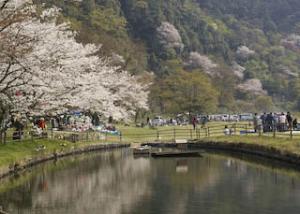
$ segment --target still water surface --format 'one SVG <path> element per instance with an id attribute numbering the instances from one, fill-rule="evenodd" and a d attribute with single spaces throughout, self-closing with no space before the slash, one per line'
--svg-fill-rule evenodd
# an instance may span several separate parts
<path id="1" fill-rule="evenodd" d="M 52 162 L 39 166 L 17 178 L 11 178 L 1 181 L 0 188 L 0 205 L 10 213 L 20 213 L 25 214 L 29 213 L 78 214 L 192 214 L 198 213 L 209 214 L 252 214 L 256 213 L 271 214 L 293 214 L 300 213 L 300 173 L 296 171 L 271 167 L 219 154 L 205 154 L 203 158 L 179 159 L 160 159 L 142 158 L 134 159 L 129 150 L 119 150 L 112 152 L 106 152 L 69 158 L 56 162 Z"/>

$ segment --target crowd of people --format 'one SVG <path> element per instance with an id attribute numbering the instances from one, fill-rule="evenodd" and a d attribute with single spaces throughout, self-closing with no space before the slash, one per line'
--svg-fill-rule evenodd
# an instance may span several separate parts
<path id="1" fill-rule="evenodd" d="M 84 132 L 88 130 L 92 130 L 102 132 L 116 133 L 117 131 L 114 125 L 112 125 L 113 119 L 112 117 L 107 118 L 109 123 L 105 124 L 102 120 L 101 116 L 97 113 L 81 112 L 75 112 L 67 113 L 63 114 L 59 114 L 54 116 L 36 116 L 16 114 L 12 117 L 10 122 L 7 126 L 14 128 L 13 136 L 13 140 L 15 140 L 24 138 L 25 130 L 26 130 L 34 137 L 47 136 L 47 130 L 62 131 Z"/>
<path id="2" fill-rule="evenodd" d="M 257 115 L 259 114 L 255 113 L 253 119 L 254 131 L 257 132 L 261 131 L 265 132 L 269 132 L 276 131 L 282 132 L 290 130 L 293 130 L 298 128 L 298 123 L 297 118 L 293 118 L 290 112 L 284 113 L 274 113 L 270 112 L 272 113 L 264 113 L 261 115 Z"/>

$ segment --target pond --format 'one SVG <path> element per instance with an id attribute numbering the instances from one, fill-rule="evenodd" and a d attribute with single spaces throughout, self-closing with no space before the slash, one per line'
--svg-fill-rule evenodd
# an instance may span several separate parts
<path id="1" fill-rule="evenodd" d="M 89 214 L 188 214 L 200 213 L 211 214 L 231 214 L 262 213 L 266 214 L 299 213 L 300 209 L 300 173 L 291 169 L 281 168 L 275 164 L 264 164 L 227 155 L 207 153 L 200 158 L 176 159 L 178 158 L 166 159 L 138 158 L 134 159 L 129 149 L 97 153 L 63 159 L 56 162 L 50 162 L 33 168 L 30 172 L 26 172 L 18 177 L 10 178 L 2 180 L 0 186 L 0 204 L 7 213 L 20 213 L 24 214 L 31 213 L 80 214 L 84 213 Z"/>

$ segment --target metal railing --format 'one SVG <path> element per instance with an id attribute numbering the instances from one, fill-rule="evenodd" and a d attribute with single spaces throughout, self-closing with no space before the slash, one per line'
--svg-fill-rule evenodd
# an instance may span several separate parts
<path id="1" fill-rule="evenodd" d="M 56 140 L 60 140 L 69 141 L 75 143 L 80 141 L 81 142 L 91 142 L 95 141 L 100 142 L 122 142 L 122 135 L 121 133 L 117 134 L 112 134 L 107 132 L 105 133 L 97 132 L 93 131 L 79 132 L 65 131 L 61 131 L 45 130 L 39 134 L 37 134 L 33 132 L 28 130 L 20 131 L 14 131 L 10 130 L 5 132 L 0 136 L 0 143 L 25 142 L 33 142 L 36 140 L 47 139 Z"/>
<path id="2" fill-rule="evenodd" d="M 188 140 L 192 140 L 208 138 L 227 136 L 250 136 L 280 138 L 284 138 L 288 140 L 296 138 L 300 138 L 300 133 L 293 130 L 279 131 L 277 129 L 267 132 L 263 132 L 262 128 L 255 132 L 252 124 L 237 124 L 226 124 L 210 126 L 198 127 L 195 129 L 186 129 L 178 128 L 162 129 L 164 130 L 157 129 L 150 131 L 146 133 L 132 134 L 123 134 L 123 140 L 127 142 L 134 142 L 157 141 L 165 141 Z M 229 130 L 225 131 L 225 125 Z"/>
<path id="3" fill-rule="evenodd" d="M 15 131 L 8 131 L 2 134 L 1 138 L 1 142 L 9 143 L 12 142 L 25 142 L 23 141 L 32 142 L 39 139 L 66 140 L 72 142 L 115 142 L 129 142 L 162 141 L 191 140 L 224 136 L 265 136 L 275 138 L 285 138 L 287 139 L 300 138 L 300 133 L 292 130 L 282 131 L 274 128 L 271 132 L 264 132 L 260 129 L 255 133 L 253 125 L 248 123 L 246 124 L 234 123 L 228 124 L 224 124 L 218 125 L 205 126 L 201 127 L 199 126 L 194 129 L 178 127 L 166 128 L 142 129 L 143 131 L 135 133 L 129 132 L 128 134 L 126 131 L 115 133 L 91 131 L 82 132 L 62 131 L 45 130 L 40 135 L 36 135 L 34 132 L 28 131 L 17 132 Z M 229 129 L 225 132 L 225 126 Z"/>

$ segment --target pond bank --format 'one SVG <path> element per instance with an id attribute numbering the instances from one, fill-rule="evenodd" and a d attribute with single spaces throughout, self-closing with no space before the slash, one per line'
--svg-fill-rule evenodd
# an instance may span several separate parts
<path id="1" fill-rule="evenodd" d="M 189 142 L 188 147 L 192 149 L 218 150 L 248 154 L 258 156 L 283 162 L 295 165 L 300 166 L 300 155 L 297 154 L 290 151 L 283 150 L 277 149 L 279 148 L 269 147 L 264 145 L 252 144 L 240 142 L 233 142 L 235 143 L 229 142 L 231 143 L 225 142 L 203 141 L 196 141 L 198 142 L 190 143 Z"/>
<path id="2" fill-rule="evenodd" d="M 92 152 L 104 150 L 109 150 L 121 148 L 126 148 L 130 147 L 130 144 L 126 144 L 108 143 L 104 144 L 103 143 L 99 144 L 92 144 L 80 147 L 81 148 L 74 148 L 66 150 L 67 151 L 55 152 L 48 154 L 42 155 L 38 157 L 33 157 L 26 160 L 26 159 L 23 160 L 10 165 L 11 166 L 5 166 L 0 169 L 0 179 L 13 174 L 45 162 L 51 160 L 56 160 L 60 158 L 75 155 L 80 155 L 80 154 Z"/>
<path id="3" fill-rule="evenodd" d="M 146 143 L 141 145 L 147 145 L 157 147 L 162 147 L 192 149 L 218 150 L 237 153 L 253 155 L 275 160 L 290 164 L 292 164 L 300 167 L 300 154 L 288 149 L 284 147 L 281 148 L 277 146 L 268 145 L 264 144 L 244 142 L 239 142 L 235 142 L 223 140 L 222 141 L 211 139 L 205 139 L 203 140 L 198 140 L 190 141 L 187 143 L 164 143 L 160 142 L 156 143 Z"/>

